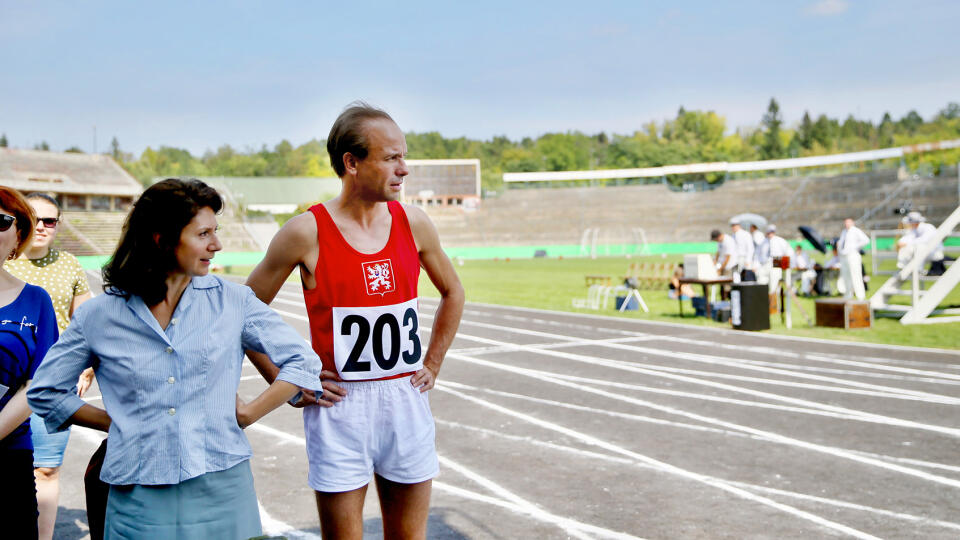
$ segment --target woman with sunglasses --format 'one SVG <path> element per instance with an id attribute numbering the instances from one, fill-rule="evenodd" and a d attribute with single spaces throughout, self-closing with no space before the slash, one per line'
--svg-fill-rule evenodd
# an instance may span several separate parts
<path id="1" fill-rule="evenodd" d="M 40 287 L 28 284 L 12 275 L 3 267 L 6 262 L 17 257 L 29 245 L 34 228 L 35 218 L 32 209 L 19 193 L 14 190 L 0 186 L 0 461 L 3 465 L 3 530 L 11 538 L 37 538 L 37 504 L 33 468 L 33 453 L 26 390 L 38 367 L 58 335 L 55 315 L 49 295 Z"/>
<path id="2" fill-rule="evenodd" d="M 61 219 L 61 209 L 55 198 L 43 193 L 30 193 L 25 198 L 32 208 L 37 219 L 32 241 L 18 259 L 9 262 L 7 266 L 10 273 L 28 283 L 42 287 L 51 297 L 60 333 L 65 330 L 75 309 L 82 303 L 92 297 L 84 270 L 75 256 L 53 247 Z M 37 491 L 39 540 L 52 540 L 58 507 L 59 489 L 59 472 L 69 437 L 69 429 L 59 433 L 47 433 L 41 418 L 33 413 L 30 418 L 32 440 L 34 451 L 34 469 Z M 94 376 L 92 369 L 86 369 L 77 381 L 78 395 L 82 397 L 91 384 Z"/>
<path id="3" fill-rule="evenodd" d="M 50 351 L 27 395 L 31 407 L 43 417 L 49 431 L 60 431 L 71 422 L 110 433 L 100 479 L 110 485 L 103 538 L 147 538 L 159 540 L 222 539 L 250 538 L 262 534 L 250 465 L 251 449 L 242 429 L 297 394 L 299 386 L 321 392 L 321 362 L 304 339 L 244 286 L 208 274 L 212 257 L 222 248 L 215 231 L 222 202 L 218 192 L 198 180 L 166 179 L 145 190 L 127 218 L 116 252 L 104 268 L 104 293 L 79 306 L 69 327 Z M 249 403 L 243 403 L 237 395 L 245 348 L 264 353 L 281 369 L 277 380 Z M 80 371 L 94 367 L 105 410 L 83 401 L 71 390 Z"/>

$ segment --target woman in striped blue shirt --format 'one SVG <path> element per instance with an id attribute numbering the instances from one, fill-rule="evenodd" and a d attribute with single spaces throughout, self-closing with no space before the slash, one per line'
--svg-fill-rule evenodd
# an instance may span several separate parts
<path id="1" fill-rule="evenodd" d="M 302 337 L 252 294 L 247 287 L 208 275 L 211 258 L 222 248 L 215 231 L 222 202 L 216 191 L 198 180 L 167 179 L 145 190 L 128 217 L 116 252 L 104 268 L 104 293 L 78 308 L 73 321 L 43 362 L 28 393 L 30 406 L 44 418 L 48 430 L 57 431 L 72 423 L 110 432 L 101 478 L 110 485 L 104 537 L 166 539 L 243 539 L 261 534 L 258 509 L 249 462 L 251 449 L 242 429 L 295 395 L 299 387 L 322 391 L 319 378 L 322 363 Z M 281 370 L 276 381 L 249 403 L 240 402 L 237 392 L 245 349 L 266 353 Z M 86 403 L 70 391 L 81 370 L 94 367 L 105 410 Z"/>

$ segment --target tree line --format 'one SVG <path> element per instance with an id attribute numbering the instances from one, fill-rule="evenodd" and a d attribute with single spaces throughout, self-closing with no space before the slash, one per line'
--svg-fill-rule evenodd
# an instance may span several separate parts
<path id="1" fill-rule="evenodd" d="M 651 167 L 698 162 L 727 161 L 747 161 L 851 152 L 956 138 L 960 137 L 960 104 L 953 101 L 928 120 L 913 110 L 896 120 L 888 112 L 876 123 L 849 115 L 843 120 L 822 114 L 815 117 L 806 111 L 797 125 L 785 126 L 777 99 L 771 99 L 757 127 L 737 129 L 728 134 L 725 118 L 713 111 L 687 110 L 681 106 L 674 118 L 659 123 L 651 121 L 630 134 L 585 134 L 577 130 L 512 140 L 505 136 L 495 136 L 488 140 L 443 137 L 439 132 L 410 133 L 406 135 L 410 159 L 477 158 L 481 159 L 482 185 L 487 190 L 501 189 L 503 172 L 526 172 Z M 184 149 L 172 147 L 147 148 L 137 157 L 122 151 L 115 137 L 108 152 L 133 176 L 144 182 L 159 176 L 334 176 L 323 140 L 314 139 L 296 147 L 285 139 L 271 148 L 239 150 L 226 145 L 197 157 Z M 953 165 L 960 161 L 960 149 L 910 155 L 906 158 L 908 167 L 928 166 L 936 175 L 944 165 Z M 0 146 L 8 146 L 7 136 L 0 136 Z M 715 174 L 703 178 L 714 182 L 719 177 Z M 50 149 L 45 141 L 35 149 Z"/>

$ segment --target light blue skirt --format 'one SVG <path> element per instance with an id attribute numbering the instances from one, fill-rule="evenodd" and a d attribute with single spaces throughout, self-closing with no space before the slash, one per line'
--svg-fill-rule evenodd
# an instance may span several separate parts
<path id="1" fill-rule="evenodd" d="M 127 539 L 132 540 L 244 540 L 262 535 L 259 511 L 250 465 L 248 460 L 226 470 L 210 473 L 173 485 L 151 486 L 138 485 L 126 486 L 111 486 L 107 505 L 104 535 L 105 540 Z"/>
<path id="2" fill-rule="evenodd" d="M 68 444 L 70 429 L 54 433 L 48 433 L 43 418 L 34 413 L 30 417 L 31 438 L 34 449 L 34 468 L 42 467 L 51 468 L 60 467 L 63 462 L 65 450 Z"/>

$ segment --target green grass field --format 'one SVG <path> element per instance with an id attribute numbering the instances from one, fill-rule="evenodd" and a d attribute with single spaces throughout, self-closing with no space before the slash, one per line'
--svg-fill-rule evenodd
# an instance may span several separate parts
<path id="1" fill-rule="evenodd" d="M 465 288 L 467 301 L 555 310 L 599 314 L 638 319 L 730 328 L 730 323 L 718 323 L 703 317 L 694 317 L 689 300 L 684 304 L 684 318 L 678 316 L 678 302 L 669 298 L 666 290 L 640 290 L 641 294 L 650 309 L 650 313 L 635 311 L 621 314 L 614 310 L 611 302 L 607 310 L 574 309 L 571 299 L 587 297 L 584 275 L 611 275 L 615 281 L 621 280 L 630 262 L 637 261 L 663 262 L 680 260 L 676 257 L 655 257 L 580 259 L 555 259 L 469 260 L 456 267 Z M 871 329 L 848 330 L 807 326 L 799 307 L 814 318 L 814 299 L 799 298 L 799 306 L 793 307 L 793 329 L 786 329 L 778 316 L 771 316 L 771 332 L 786 335 L 903 345 L 960 349 L 960 323 L 947 323 L 920 325 L 901 325 L 897 319 L 876 318 Z M 437 296 L 437 291 L 422 272 L 419 293 L 424 296 Z M 956 288 L 942 305 L 960 305 L 960 288 Z M 878 276 L 871 285 L 878 288 L 887 276 Z M 864 262 L 869 272 L 870 264 L 868 257 Z"/>

